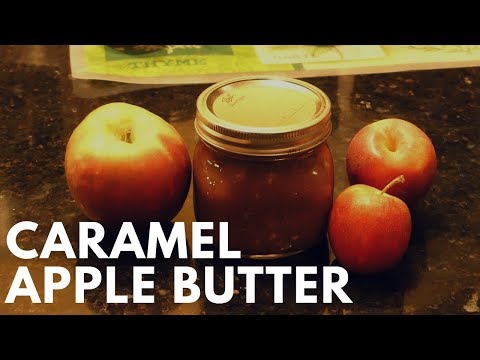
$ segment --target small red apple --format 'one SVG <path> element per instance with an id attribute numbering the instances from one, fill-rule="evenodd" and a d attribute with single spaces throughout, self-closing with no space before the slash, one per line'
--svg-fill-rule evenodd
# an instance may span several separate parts
<path id="1" fill-rule="evenodd" d="M 112 224 L 127 221 L 142 223 L 152 221 L 170 221 L 179 211 L 183 205 L 189 189 L 191 176 L 191 163 L 187 148 L 182 138 L 173 126 L 158 116 L 141 107 L 121 102 L 104 105 L 91 112 L 74 130 L 68 142 L 65 157 L 65 170 L 67 183 L 73 198 L 86 216 L 92 220 Z"/>
<path id="2" fill-rule="evenodd" d="M 356 273 L 369 274 L 386 271 L 399 263 L 406 251 L 410 240 L 411 230 L 411 217 L 409 209 L 402 200 L 386 193 L 392 186 L 405 182 L 403 175 L 396 178 L 381 191 L 373 187 L 362 184 L 352 185 L 340 193 L 333 204 L 329 220 L 328 233 L 330 245 L 339 263 L 348 270 Z"/>
<path id="3" fill-rule="evenodd" d="M 435 150 L 430 138 L 420 129 L 410 122 L 399 119 L 385 119 L 370 124 L 361 129 L 352 139 L 347 150 L 346 163 L 347 173 L 351 184 L 366 184 L 381 189 L 393 178 L 399 174 L 404 174 L 406 182 L 398 185 L 391 189 L 389 193 L 402 199 L 410 206 L 416 202 L 427 193 L 433 182 L 436 171 L 437 161 Z"/>

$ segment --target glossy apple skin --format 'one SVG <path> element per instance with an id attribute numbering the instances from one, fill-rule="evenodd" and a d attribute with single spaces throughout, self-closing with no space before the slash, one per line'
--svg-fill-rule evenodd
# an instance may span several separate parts
<path id="1" fill-rule="evenodd" d="M 401 174 L 405 176 L 405 183 L 396 185 L 389 190 L 389 194 L 399 197 L 410 206 L 418 202 L 429 190 L 434 180 L 437 166 L 437 159 L 434 147 L 430 139 L 423 131 L 413 124 L 407 121 L 399 119 L 385 119 L 370 124 L 361 129 L 352 139 L 347 150 L 346 167 L 350 184 L 364 184 L 383 189 L 392 179 Z"/>
<path id="2" fill-rule="evenodd" d="M 89 219 L 108 224 L 117 224 L 124 221 L 131 221 L 135 223 L 145 223 L 151 221 L 171 221 L 182 207 L 188 193 L 191 179 L 191 163 L 187 148 L 182 138 L 174 127 L 158 116 L 140 107 L 125 103 L 111 103 L 102 106 L 91 112 L 77 127 L 72 134 L 67 145 L 65 157 L 65 171 L 68 187 L 76 203 Z"/>
<path id="3" fill-rule="evenodd" d="M 334 202 L 329 219 L 328 234 L 331 248 L 340 264 L 349 271 L 361 274 L 371 274 L 385 271 L 398 264 L 407 250 L 411 234 L 411 217 L 409 209 L 403 201 L 386 193 L 380 195 L 381 191 L 373 187 L 361 184 L 357 184 L 349 187 L 341 192 Z"/>

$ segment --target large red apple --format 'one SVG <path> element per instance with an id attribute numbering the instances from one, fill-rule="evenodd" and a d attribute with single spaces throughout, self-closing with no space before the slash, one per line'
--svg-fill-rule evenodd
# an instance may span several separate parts
<path id="1" fill-rule="evenodd" d="M 65 156 L 65 169 L 68 186 L 75 201 L 86 216 L 92 220 L 107 223 L 116 223 L 127 221 L 142 223 L 150 221 L 170 221 L 180 210 L 186 198 L 189 188 L 191 176 L 191 163 L 187 148 L 181 136 L 172 125 L 146 109 L 126 103 L 112 103 L 102 106 L 91 112 L 76 128 L 69 139 Z"/>
<path id="2" fill-rule="evenodd" d="M 391 268 L 400 262 L 408 247 L 411 233 L 411 217 L 409 209 L 402 200 L 386 193 L 389 189 L 399 185 L 404 180 L 403 176 L 399 176 L 391 182 L 381 191 L 373 187 L 361 184 L 353 185 L 342 191 L 334 201 L 329 219 L 328 234 L 331 248 L 340 264 L 348 270 L 356 273 L 367 274 L 382 272 Z"/>
<path id="3" fill-rule="evenodd" d="M 398 185 L 389 190 L 389 193 L 402 199 L 410 206 L 427 193 L 432 184 L 436 172 L 437 160 L 434 147 L 429 137 L 419 128 L 410 122 L 399 119 L 384 119 L 370 124 L 361 129 L 352 139 L 347 151 L 346 162 L 347 173 L 351 184 L 366 184 L 381 189 L 386 186 L 389 181 L 400 174 L 404 174 L 406 182 Z"/>

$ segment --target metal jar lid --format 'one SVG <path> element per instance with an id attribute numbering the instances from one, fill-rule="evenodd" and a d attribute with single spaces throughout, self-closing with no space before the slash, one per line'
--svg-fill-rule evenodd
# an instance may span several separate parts
<path id="1" fill-rule="evenodd" d="M 306 82 L 295 79 L 273 76 L 249 76 L 235 78 L 212 85 L 201 93 L 197 100 L 197 111 L 195 121 L 195 128 L 200 138 L 212 146 L 232 153 L 255 156 L 277 156 L 306 151 L 318 145 L 327 139 L 331 132 L 331 102 L 325 93 L 316 87 Z"/>

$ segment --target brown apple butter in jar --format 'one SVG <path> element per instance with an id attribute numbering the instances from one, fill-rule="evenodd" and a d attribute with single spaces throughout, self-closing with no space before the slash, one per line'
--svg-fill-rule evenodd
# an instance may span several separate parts
<path id="1" fill-rule="evenodd" d="M 237 78 L 218 83 L 206 89 L 198 98 L 195 126 L 199 138 L 193 160 L 194 211 L 197 221 L 214 222 L 218 228 L 218 222 L 229 222 L 229 249 L 241 250 L 243 257 L 266 259 L 283 257 L 295 254 L 312 247 L 324 240 L 327 221 L 333 198 L 334 175 L 332 156 L 326 141 L 331 132 L 330 101 L 326 94 L 311 84 L 295 79 L 267 76 Z"/>

